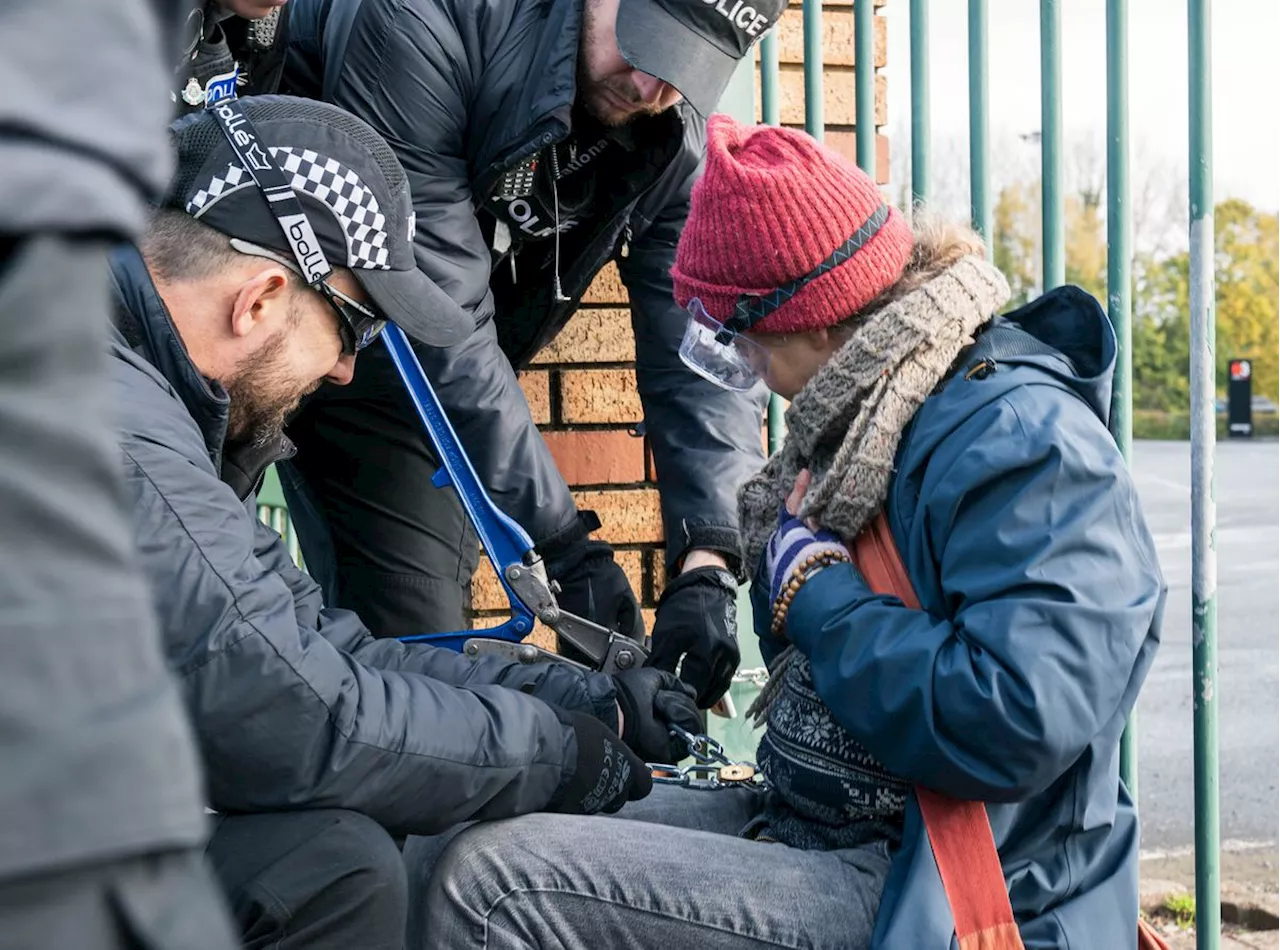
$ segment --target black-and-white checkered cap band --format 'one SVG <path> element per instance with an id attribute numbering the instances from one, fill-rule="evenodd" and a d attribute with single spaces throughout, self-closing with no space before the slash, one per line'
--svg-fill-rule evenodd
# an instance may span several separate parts
<path id="1" fill-rule="evenodd" d="M 269 150 L 289 180 L 290 186 L 295 192 L 309 195 L 325 204 L 341 225 L 347 244 L 347 268 L 390 270 L 386 219 L 375 196 L 354 171 L 335 160 L 310 149 L 299 149 L 288 146 L 271 146 Z M 219 201 L 245 187 L 257 188 L 249 172 L 236 162 L 230 162 L 226 168 L 196 190 L 186 204 L 186 211 L 198 219 Z"/>

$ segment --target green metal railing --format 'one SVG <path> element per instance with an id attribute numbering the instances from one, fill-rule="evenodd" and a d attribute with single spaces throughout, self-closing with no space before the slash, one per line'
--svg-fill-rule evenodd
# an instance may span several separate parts
<path id="1" fill-rule="evenodd" d="M 1059 0 L 1041 0 L 1040 18 L 1041 38 L 1041 158 L 1042 192 L 1042 288 L 1046 291 L 1065 284 L 1064 227 L 1062 184 L 1061 60 L 1060 27 L 1061 12 Z"/>
<path id="2" fill-rule="evenodd" d="M 299 567 L 305 567 L 302 557 L 298 539 L 288 514 L 287 505 L 277 470 L 273 464 L 266 472 L 262 486 L 256 497 L 258 519 L 276 532 L 285 541 L 291 557 Z"/>
<path id="3" fill-rule="evenodd" d="M 1209 0 L 1188 0 L 1189 130 L 1190 347 L 1192 488 L 1192 645 L 1197 945 L 1200 950 L 1216 950 L 1220 943 L 1219 806 L 1217 632 L 1216 519 L 1214 469 L 1216 442 L 1215 415 L 1214 213 L 1212 191 L 1212 146 Z"/>
<path id="4" fill-rule="evenodd" d="M 989 259 L 991 257 L 992 237 L 991 229 L 992 205 L 989 186 L 988 155 L 988 129 L 987 0 L 969 0 L 968 26 L 969 54 L 970 189 L 971 215 L 973 226 L 986 241 Z"/>
<path id="5" fill-rule="evenodd" d="M 930 133 L 928 78 L 928 0 L 910 0 L 910 76 L 912 205 L 922 205 L 927 201 L 929 189 Z"/>
<path id="6" fill-rule="evenodd" d="M 1210 39 L 1209 0 L 1187 0 L 1189 65 L 1191 325 L 1193 671 L 1197 948 L 1215 950 L 1220 946 L 1216 576 L 1214 475 L 1215 431 L 1214 299 Z M 1129 169 L 1128 0 L 1106 0 L 1107 312 L 1118 342 L 1109 428 L 1127 463 L 1132 454 L 1132 222 Z M 1041 100 L 1041 284 L 1045 291 L 1065 283 L 1065 222 L 1063 189 L 1061 0 L 1040 0 Z M 988 13 L 986 0 L 968 0 L 968 71 L 971 222 L 992 249 L 993 240 L 988 125 Z M 895 0 L 908 8 L 910 34 L 911 200 L 914 207 L 930 200 L 929 0 Z M 871 174 L 875 168 L 874 82 L 874 8 L 872 0 L 853 0 L 857 163 Z M 805 129 L 816 137 L 823 137 L 820 3 L 804 3 Z M 761 47 L 763 120 L 778 124 L 778 59 L 775 38 L 767 37 Z M 1135 717 L 1131 717 L 1120 744 L 1121 777 L 1136 803 L 1138 786 Z M 775 396 L 769 405 L 769 447 L 774 452 L 782 437 L 781 405 Z"/>
<path id="7" fill-rule="evenodd" d="M 1127 464 L 1131 461 L 1132 441 L 1132 395 L 1131 214 L 1129 194 L 1128 127 L 1128 84 L 1126 64 L 1128 41 L 1128 0 L 1108 0 L 1106 15 L 1107 103 L 1107 155 L 1108 315 L 1117 338 L 1117 353 L 1110 418 L 1111 431 Z M 1136 713 L 1132 713 L 1121 741 L 1121 777 L 1136 803 L 1138 799 L 1138 782 L 1136 738 Z"/>

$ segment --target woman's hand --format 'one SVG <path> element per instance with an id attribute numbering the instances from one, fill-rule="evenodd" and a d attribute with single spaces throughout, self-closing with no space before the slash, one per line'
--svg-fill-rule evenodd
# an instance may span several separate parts
<path id="1" fill-rule="evenodd" d="M 785 501 L 785 511 L 792 516 L 797 516 L 811 482 L 811 472 L 807 469 L 803 469 L 798 474 L 792 490 Z M 811 519 L 807 519 L 805 524 L 812 529 L 816 529 L 818 525 Z"/>
<path id="2" fill-rule="evenodd" d="M 814 519 L 800 520 L 798 514 L 811 481 L 811 473 L 807 469 L 800 472 L 780 514 L 779 526 L 772 536 L 766 549 L 766 571 L 770 579 L 770 603 L 775 605 L 795 572 L 813 560 L 825 557 L 846 560 L 851 558 L 847 548 L 836 534 L 818 526 Z"/>

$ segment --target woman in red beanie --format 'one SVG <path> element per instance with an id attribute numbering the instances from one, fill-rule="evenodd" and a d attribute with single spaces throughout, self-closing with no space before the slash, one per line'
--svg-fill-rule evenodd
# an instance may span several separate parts
<path id="1" fill-rule="evenodd" d="M 951 948 L 956 926 L 918 805 L 917 787 L 985 804 L 1021 940 L 1027 948 L 1132 947 L 1137 919 L 1138 828 L 1133 802 L 1118 777 L 1119 736 L 1156 649 L 1165 588 L 1127 469 L 1107 430 L 1115 339 L 1095 300 L 1067 286 L 1001 318 L 1010 291 L 971 229 L 921 220 L 913 230 L 864 173 L 799 131 L 747 127 L 717 115 L 709 122 L 707 159 L 673 269 L 676 296 L 690 314 L 681 354 L 691 370 L 728 388 L 750 389 L 761 381 L 789 400 L 786 444 L 738 494 L 746 563 L 757 566 L 752 593 L 755 628 L 772 676 L 751 712 L 766 723 L 758 757 L 769 791 L 661 788 L 613 818 L 527 817 L 468 830 L 445 853 L 429 889 L 426 910 L 444 946 Z M 883 512 L 920 606 L 873 591 L 851 562 L 850 542 Z"/>

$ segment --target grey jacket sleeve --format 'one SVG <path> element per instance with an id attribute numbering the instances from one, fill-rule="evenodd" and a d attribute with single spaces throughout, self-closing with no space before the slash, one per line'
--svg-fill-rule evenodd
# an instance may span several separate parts
<path id="1" fill-rule="evenodd" d="M 343 66 L 330 101 L 363 117 L 391 144 L 409 177 L 416 214 L 416 253 L 420 268 L 476 318 L 476 330 L 469 339 L 449 348 L 414 347 L 479 476 L 496 503 L 527 530 L 535 541 L 545 540 L 577 524 L 575 503 L 534 423 L 511 364 L 500 349 L 494 325 L 494 303 L 489 289 L 490 253 L 476 217 L 466 154 L 468 103 L 474 93 L 473 72 L 466 49 L 486 49 L 481 24 L 455 22 L 442 5 L 367 1 L 347 41 Z"/>
<path id="2" fill-rule="evenodd" d="M 252 811 L 302 807 L 341 807 L 363 812 L 395 832 L 434 834 L 462 820 L 510 816 L 544 808 L 576 760 L 575 740 L 548 705 L 515 689 L 486 685 L 462 689 L 418 673 L 375 668 L 336 646 L 317 628 L 315 614 L 300 624 L 290 586 L 255 555 L 255 520 L 208 464 L 198 465 L 203 449 L 194 428 L 180 439 L 165 431 L 163 416 L 155 440 L 135 437 L 126 442 L 125 465 L 143 568 L 150 578 L 169 660 L 180 676 L 207 768 L 211 804 L 219 809 Z"/>
<path id="3" fill-rule="evenodd" d="M 691 174 L 618 264 L 630 295 L 636 344 L 636 375 L 660 491 L 666 538 L 668 571 L 693 547 L 725 552 L 735 562 L 739 555 L 736 504 L 737 489 L 763 465 L 762 425 L 767 393 L 762 385 L 747 394 L 726 391 L 697 376 L 678 358 L 687 316 L 675 301 L 670 273 L 679 236 L 688 214 L 690 192 L 695 175 Z"/>
<path id="4" fill-rule="evenodd" d="M 255 555 L 265 568 L 276 573 L 292 592 L 298 625 L 315 629 L 333 645 L 374 669 L 418 673 L 455 686 L 497 685 L 521 691 L 563 709 L 593 715 L 610 728 L 617 728 L 616 692 L 611 677 L 601 673 L 592 673 L 555 662 L 528 665 L 505 661 L 493 656 L 469 658 L 455 651 L 421 643 L 404 643 L 394 639 L 375 639 L 354 612 L 337 608 L 323 608 L 320 587 L 294 564 L 278 534 L 258 520 L 256 527 Z"/>
<path id="5" fill-rule="evenodd" d="M 159 195 L 173 168 L 163 131 L 170 114 L 167 65 L 176 55 L 176 24 L 184 13 L 179 3 L 137 0 L 100 4 L 69 0 L 5 0 L 0 17 L 0 173 L 0 233 L 8 235 L 36 232 L 128 236 L 142 232 L 146 218 L 146 199 Z"/>

